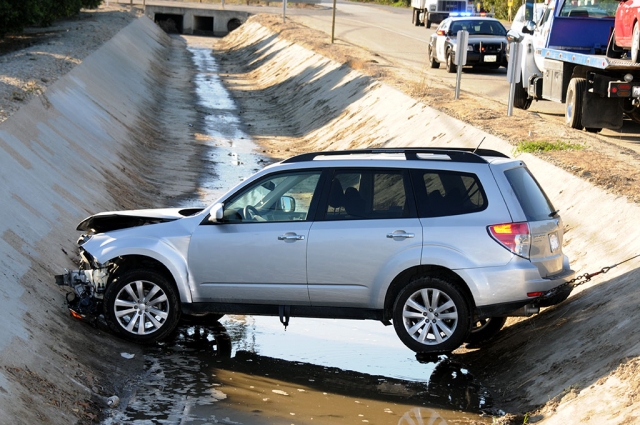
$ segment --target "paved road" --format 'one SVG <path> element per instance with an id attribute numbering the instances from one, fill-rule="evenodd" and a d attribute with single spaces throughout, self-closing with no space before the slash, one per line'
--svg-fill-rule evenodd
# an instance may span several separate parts
<path id="1" fill-rule="evenodd" d="M 450 85 L 454 90 L 455 84 L 455 74 L 448 74 L 445 69 L 428 69 L 426 62 L 426 48 L 429 37 L 435 30 L 435 25 L 430 29 L 411 25 L 411 10 L 370 4 L 339 1 L 336 10 L 336 22 L 335 37 L 377 53 L 391 61 L 418 72 L 428 72 L 430 78 Z M 509 85 L 506 80 L 506 68 L 495 71 L 475 72 L 463 72 L 462 90 L 493 98 L 505 104 L 505 114 L 508 101 Z M 321 2 L 319 10 L 289 8 L 287 13 L 295 20 L 315 29 L 331 34 L 332 2 Z M 626 120 L 621 131 L 604 130 L 600 135 L 603 140 L 622 145 L 640 152 L 640 125 Z M 529 112 L 544 115 L 559 122 L 564 122 L 564 104 L 544 101 L 533 102 Z"/>
<path id="2" fill-rule="evenodd" d="M 455 74 L 448 74 L 445 69 L 428 69 L 426 62 L 426 48 L 429 37 L 435 30 L 435 26 L 430 29 L 411 25 L 411 10 L 407 8 L 400 8 L 339 0 L 336 9 L 336 21 L 335 38 L 362 47 L 378 54 L 389 61 L 405 67 L 418 73 L 427 72 L 430 79 L 447 84 L 454 90 L 455 84 Z M 485 96 L 504 103 L 506 112 L 508 100 L 509 85 L 506 81 L 506 69 L 493 71 L 479 72 L 463 72 L 462 90 Z M 287 8 L 287 16 L 312 28 L 331 34 L 332 1 L 321 0 L 317 8 Z M 605 130 L 599 135 L 602 140 L 632 149 L 640 153 L 640 125 L 627 120 L 620 131 Z M 561 123 L 564 119 L 564 105 L 552 102 L 540 101 L 533 103 L 529 111 L 543 115 Z M 247 6 L 227 3 L 224 8 L 246 11 L 252 13 L 267 13 L 282 14 L 282 7 Z M 191 2 L 152 0 L 145 4 L 176 5 L 220 9 L 221 3 L 210 4 Z M 117 0 L 112 3 L 128 4 L 131 0 Z M 135 5 L 141 6 L 144 0 L 132 0 Z"/>

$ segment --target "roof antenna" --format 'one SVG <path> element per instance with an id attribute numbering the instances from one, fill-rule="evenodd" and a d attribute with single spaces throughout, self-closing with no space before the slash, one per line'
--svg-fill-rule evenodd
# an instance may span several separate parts
<path id="1" fill-rule="evenodd" d="M 486 136 L 484 137 L 483 138 L 478 145 L 478 146 L 471 152 L 475 154 L 478 149 L 483 142 L 485 140 Z"/>

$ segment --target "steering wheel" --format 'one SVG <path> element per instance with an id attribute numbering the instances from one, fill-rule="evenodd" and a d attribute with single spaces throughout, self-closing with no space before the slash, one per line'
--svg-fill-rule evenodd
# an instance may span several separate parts
<path id="1" fill-rule="evenodd" d="M 250 205 L 246 205 L 243 210 L 243 215 L 245 220 L 252 221 L 254 221 L 256 216 L 260 215 L 257 209 L 254 207 Z"/>

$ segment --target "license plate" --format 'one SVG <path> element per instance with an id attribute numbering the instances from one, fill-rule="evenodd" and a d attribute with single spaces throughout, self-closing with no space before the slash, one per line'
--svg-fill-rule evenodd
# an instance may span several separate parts
<path id="1" fill-rule="evenodd" d="M 556 232 L 553 233 L 549 234 L 549 238 L 550 248 L 552 253 L 558 250 L 560 246 L 559 244 L 559 240 Z"/>
<path id="2" fill-rule="evenodd" d="M 497 60 L 497 56 L 495 55 L 487 55 L 485 56 L 484 57 L 484 62 L 496 62 Z"/>
<path id="3" fill-rule="evenodd" d="M 639 97 L 640 95 L 640 86 L 634 86 L 632 89 L 633 98 L 634 97 Z"/>

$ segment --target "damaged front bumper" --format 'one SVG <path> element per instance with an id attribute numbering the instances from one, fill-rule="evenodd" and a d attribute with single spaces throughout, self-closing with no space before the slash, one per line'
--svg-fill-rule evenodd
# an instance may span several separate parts
<path id="1" fill-rule="evenodd" d="M 82 250 L 81 255 L 82 260 L 81 268 L 77 270 L 69 270 L 65 269 L 65 273 L 55 276 L 56 283 L 60 286 L 67 286 L 72 288 L 74 292 L 69 292 L 66 297 L 68 307 L 72 316 L 79 319 L 93 321 L 101 314 L 101 309 L 103 294 L 108 282 L 110 274 L 109 267 L 98 264 L 88 258 L 90 256 Z"/>

